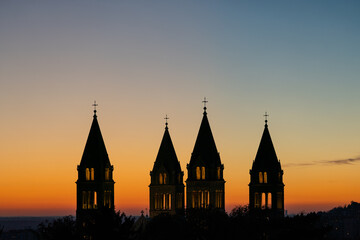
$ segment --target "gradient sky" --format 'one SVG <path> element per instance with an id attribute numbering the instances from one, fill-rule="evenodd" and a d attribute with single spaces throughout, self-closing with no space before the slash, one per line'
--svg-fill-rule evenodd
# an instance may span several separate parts
<path id="1" fill-rule="evenodd" d="M 150 174 L 163 134 L 165 113 L 169 116 L 169 129 L 181 166 L 187 178 L 186 165 L 190 159 L 202 116 L 202 100 L 205 95 L 208 100 L 208 117 L 225 170 L 226 208 L 229 212 L 235 205 L 248 203 L 249 170 L 256 153 L 263 129 L 265 110 L 269 113 L 269 130 L 284 171 L 285 195 L 285 208 L 291 213 L 325 210 L 354 201 L 360 201 L 360 78 L 360 1 L 127 1 L 99 1 L 91 0 L 35 1 L 1 0 L 0 8 L 0 216 L 29 215 L 58 215 L 75 214 L 77 167 L 80 161 L 92 120 L 92 104 L 95 99 L 98 104 L 98 119 L 111 162 L 114 166 L 116 208 L 128 214 L 139 215 L 142 209 L 148 208 Z"/>

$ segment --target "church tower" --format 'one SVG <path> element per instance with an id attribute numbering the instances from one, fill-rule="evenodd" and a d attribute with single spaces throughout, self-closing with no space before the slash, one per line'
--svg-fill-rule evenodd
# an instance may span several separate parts
<path id="1" fill-rule="evenodd" d="M 95 216 L 105 212 L 109 213 L 114 211 L 114 190 L 113 171 L 113 167 L 110 162 L 97 119 L 96 110 L 96 101 L 93 106 L 95 107 L 93 119 L 90 131 L 87 140 L 80 164 L 77 168 L 78 173 L 77 188 L 77 203 L 76 218 L 80 226 L 86 227 L 89 222 L 94 223 Z"/>
<path id="2" fill-rule="evenodd" d="M 167 116 L 166 119 L 165 130 L 152 172 L 150 172 L 151 182 L 149 186 L 150 190 L 150 217 L 154 217 L 160 214 L 177 214 L 184 215 L 184 194 L 183 173 L 174 148 L 168 129 Z"/>
<path id="3" fill-rule="evenodd" d="M 265 119 L 265 127 L 255 159 L 253 162 L 250 172 L 249 197 L 249 205 L 250 213 L 270 217 L 284 217 L 284 194 L 283 171 L 280 162 L 277 157 L 270 135 L 268 128 L 267 119 Z M 265 114 L 265 118 L 269 115 Z"/>
<path id="4" fill-rule="evenodd" d="M 205 97 L 204 102 L 204 111 L 202 121 L 191 157 L 190 162 L 187 166 L 188 173 L 188 177 L 186 181 L 187 209 L 209 208 L 225 210 L 224 197 L 225 196 L 224 187 L 225 182 L 223 176 L 224 165 L 221 162 L 212 133 L 207 116 L 206 107 L 207 102 Z"/>

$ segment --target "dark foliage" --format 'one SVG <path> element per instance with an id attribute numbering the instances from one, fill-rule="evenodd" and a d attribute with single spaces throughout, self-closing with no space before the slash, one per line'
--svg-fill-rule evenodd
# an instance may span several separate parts
<path id="1" fill-rule="evenodd" d="M 350 202 L 352 203 L 343 207 L 337 207 L 327 212 L 321 212 L 317 214 L 321 217 L 321 221 L 323 225 L 331 229 L 327 236 L 328 239 L 347 239 L 351 240 L 353 239 L 360 240 L 360 203 L 354 202 Z"/>
<path id="2" fill-rule="evenodd" d="M 261 240 L 282 239 L 326 239 L 326 234 L 329 230 L 329 228 L 322 225 L 320 221 L 320 217 L 315 213 L 311 213 L 307 215 L 297 215 L 293 217 L 277 218 L 270 218 L 260 214 L 260 212 L 254 215 L 250 214 L 247 206 L 239 206 L 234 208 L 230 214 L 231 233 L 231 239 L 241 236 L 241 239 L 257 239 Z"/>
<path id="3" fill-rule="evenodd" d="M 51 222 L 47 221 L 44 222 L 39 224 L 38 229 L 40 236 L 41 239 L 52 240 L 58 240 L 67 239 L 69 240 L 78 239 L 77 231 L 76 230 L 74 217 L 70 216 L 65 216 L 65 217 L 57 219 Z"/>
<path id="4" fill-rule="evenodd" d="M 226 213 L 212 209 L 194 209 L 187 212 L 186 217 L 180 216 L 160 215 L 151 219 L 148 223 L 145 231 L 141 239 L 147 240 L 164 239 L 185 239 L 189 240 L 222 239 L 227 239 L 229 223 L 229 219 Z"/>
<path id="5" fill-rule="evenodd" d="M 65 240 L 85 239 L 90 239 L 90 235 L 92 240 L 100 239 L 104 239 L 108 240 L 117 239 L 119 240 L 124 239 L 129 239 L 130 229 L 134 222 L 134 217 L 128 217 L 123 213 L 110 211 L 97 214 L 94 218 L 93 222 L 84 227 L 78 225 L 72 216 L 68 216 L 54 220 L 53 222 L 46 222 L 39 224 L 38 229 L 40 234 L 40 238 L 46 240 Z"/>
<path id="6" fill-rule="evenodd" d="M 229 230 L 229 219 L 228 215 L 224 212 L 216 209 L 192 209 L 187 211 L 186 219 L 188 223 L 191 227 L 191 232 L 193 233 L 194 239 L 227 239 Z"/>
<path id="7" fill-rule="evenodd" d="M 208 240 L 217 239 L 231 240 L 236 239 L 249 240 L 275 240 L 290 239 L 294 240 L 301 239 L 317 240 L 326 239 L 358 239 L 360 220 L 360 204 L 356 203 L 352 203 L 342 208 L 336 208 L 326 213 L 318 213 L 302 214 L 291 217 L 276 217 L 270 218 L 264 215 L 249 213 L 248 206 L 239 206 L 233 209 L 229 215 L 221 211 L 213 209 L 195 209 L 187 211 L 186 216 L 160 215 L 149 220 L 143 216 L 139 218 L 136 223 L 132 217 L 127 217 L 124 213 L 116 212 L 103 212 L 95 216 L 93 223 L 83 228 L 76 226 L 76 222 L 73 217 L 69 216 L 58 219 L 52 222 L 46 222 L 39 225 L 39 232 L 42 239 L 56 240 L 59 239 L 85 239 L 80 236 L 91 236 L 93 240 L 100 239 L 108 240 L 117 239 L 146 240 L 178 239 L 197 240 Z M 342 229 L 340 223 L 346 220 L 348 224 L 350 219 L 355 226 L 349 230 L 352 237 L 344 238 L 343 232 L 334 232 L 334 229 Z M 349 224 L 345 227 L 349 229 Z"/>
<path id="8" fill-rule="evenodd" d="M 97 213 L 92 220 L 86 227 L 78 226 L 79 232 L 81 232 L 81 235 L 90 236 L 93 240 L 102 239 L 110 240 L 115 239 L 129 239 L 130 230 L 134 222 L 134 218 L 130 216 L 131 217 L 127 217 L 125 213 L 115 212 L 110 209 L 107 211 L 105 210 L 101 212 L 97 212 Z"/>
<path id="9" fill-rule="evenodd" d="M 171 239 L 177 240 L 178 239 L 191 239 L 190 228 L 184 217 L 180 216 L 176 216 L 165 214 L 164 215 L 160 215 L 151 219 L 146 226 L 145 231 L 140 239 L 154 240 Z"/>
<path id="10" fill-rule="evenodd" d="M 149 221 L 144 235 L 140 239 L 178 239 L 201 240 L 223 239 L 227 240 L 240 239 L 262 240 L 283 239 L 325 239 L 328 228 L 322 226 L 319 220 L 320 218 L 317 214 L 313 213 L 306 215 L 298 215 L 294 217 L 278 218 L 269 218 L 265 216 L 259 215 L 254 216 L 249 214 L 248 206 L 238 206 L 228 215 L 224 212 L 213 209 L 194 209 L 187 211 L 186 218 L 166 215 L 161 215 L 154 218 Z"/>

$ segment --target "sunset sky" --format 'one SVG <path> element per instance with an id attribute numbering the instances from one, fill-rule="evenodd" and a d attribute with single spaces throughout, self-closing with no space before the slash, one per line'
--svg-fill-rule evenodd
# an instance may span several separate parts
<path id="1" fill-rule="evenodd" d="M 224 167 L 226 211 L 230 211 L 236 205 L 248 203 L 249 170 L 255 157 L 264 126 L 264 112 L 269 112 L 269 130 L 284 171 L 285 195 L 285 209 L 292 213 L 326 210 L 355 201 L 360 201 L 360 1 L 266 1 L 162 1 L 68 0 L 56 1 L 26 0 L 1 0 L 0 8 L 0 216 L 75 215 L 77 166 L 80 162 L 92 121 L 94 99 L 98 104 L 98 120 L 114 171 L 116 209 L 135 216 L 148 207 L 150 173 L 159 148 L 165 125 L 164 116 L 168 114 L 169 129 L 182 169 L 187 177 L 186 165 L 190 159 L 202 117 L 203 98 L 208 97 L 208 116 L 217 147 Z"/>

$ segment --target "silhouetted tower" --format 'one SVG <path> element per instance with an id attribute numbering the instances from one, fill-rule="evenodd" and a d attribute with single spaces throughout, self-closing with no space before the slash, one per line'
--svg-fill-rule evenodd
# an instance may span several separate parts
<path id="1" fill-rule="evenodd" d="M 174 148 L 168 129 L 167 116 L 166 117 L 166 124 L 165 130 L 159 150 L 152 171 L 150 172 L 151 182 L 149 186 L 150 190 L 150 217 L 154 217 L 160 214 L 184 214 L 184 194 L 183 173 Z"/>
<path id="2" fill-rule="evenodd" d="M 269 132 L 267 122 L 267 114 L 265 114 L 265 127 L 255 159 L 253 162 L 252 168 L 250 171 L 249 198 L 249 208 L 251 213 L 269 217 L 284 217 L 284 194 L 283 171 L 280 162 L 277 157 Z"/>
<path id="3" fill-rule="evenodd" d="M 94 112 L 93 120 L 81 161 L 77 168 L 78 172 L 77 189 L 77 206 L 76 215 L 77 221 L 81 226 L 85 227 L 89 222 L 94 223 L 95 216 L 102 213 L 114 211 L 114 190 L 113 171 L 113 167 L 110 163 L 106 148 L 102 136 L 97 119 L 96 110 L 96 101 L 93 106 L 95 107 Z"/>
<path id="4" fill-rule="evenodd" d="M 205 97 L 204 102 L 204 111 L 202 121 L 191 157 L 190 162 L 187 166 L 188 173 L 188 177 L 186 181 L 187 205 L 187 209 L 206 208 L 212 208 L 224 210 L 225 203 L 224 202 L 224 186 L 225 182 L 223 176 L 224 167 L 220 159 L 212 133 L 207 116 L 206 107 L 207 102 Z"/>

